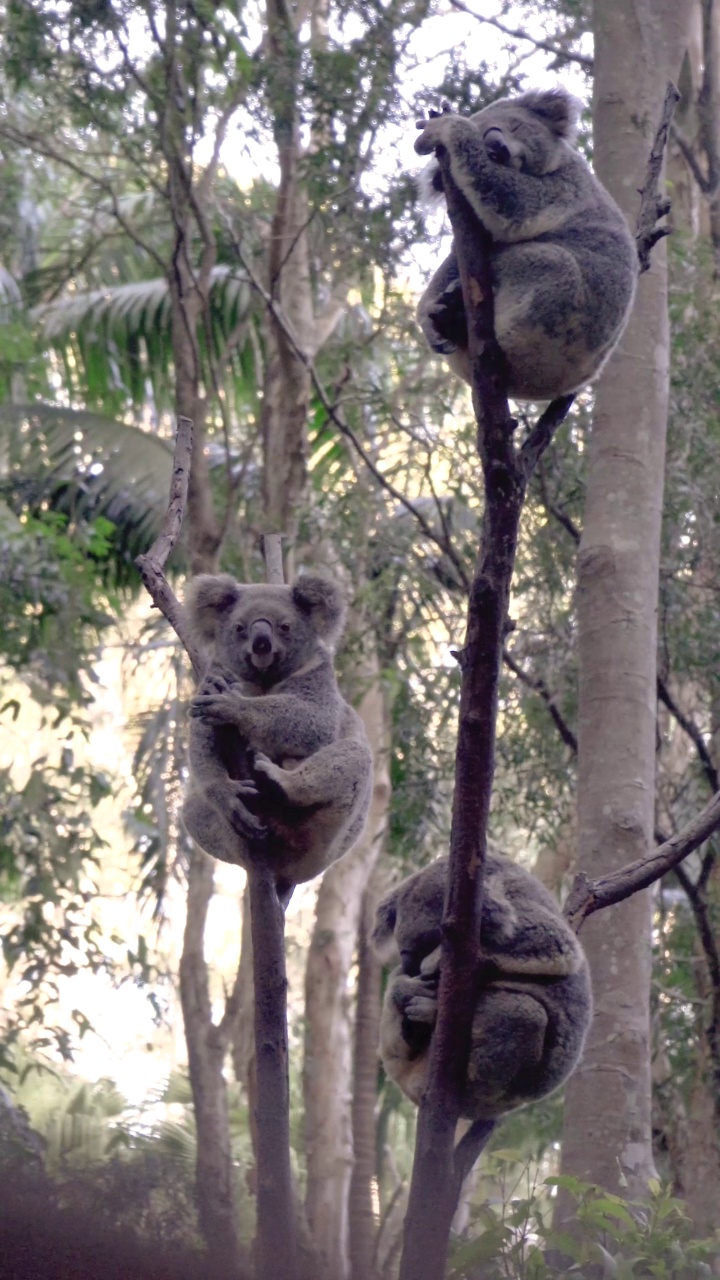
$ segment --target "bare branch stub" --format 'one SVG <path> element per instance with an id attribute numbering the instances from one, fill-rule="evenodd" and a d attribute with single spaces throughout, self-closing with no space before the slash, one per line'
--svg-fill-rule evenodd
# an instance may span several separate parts
<path id="1" fill-rule="evenodd" d="M 265 533 L 263 537 L 263 549 L 266 572 L 266 581 L 270 584 L 284 584 L 284 577 L 282 550 L 282 534 L 275 533 L 271 534 Z"/>
<path id="2" fill-rule="evenodd" d="M 161 611 L 180 640 L 189 656 L 195 676 L 199 679 L 205 668 L 203 655 L 190 636 L 186 626 L 184 612 L 164 574 L 165 564 L 180 535 L 186 508 L 193 448 L 193 422 L 188 418 L 179 416 L 175 443 L 168 508 L 159 534 L 147 553 L 137 557 L 135 562 L 145 586 L 155 606 Z"/>
<path id="3" fill-rule="evenodd" d="M 655 244 L 670 233 L 670 228 L 657 226 L 658 219 L 664 217 L 670 210 L 670 201 L 659 193 L 659 188 L 663 159 L 673 114 L 680 97 L 678 90 L 670 81 L 667 86 L 660 121 L 651 150 L 644 183 L 640 189 L 641 203 L 636 226 L 636 241 L 641 274 L 650 268 L 650 253 Z"/>

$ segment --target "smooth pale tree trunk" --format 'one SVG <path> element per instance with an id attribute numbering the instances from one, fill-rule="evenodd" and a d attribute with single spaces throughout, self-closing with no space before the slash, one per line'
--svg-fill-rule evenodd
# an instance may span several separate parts
<path id="1" fill-rule="evenodd" d="M 306 969 L 305 994 L 306 1035 L 303 1084 L 305 1108 L 307 1174 L 306 1212 L 315 1245 L 322 1257 L 330 1280 L 346 1280 L 349 1272 L 348 1199 L 353 1160 L 351 1114 L 352 1041 L 349 977 L 355 951 L 364 892 L 380 849 L 386 823 L 390 791 L 388 768 L 388 711 L 379 676 L 378 660 L 374 651 L 366 654 L 364 664 L 368 687 L 359 708 L 374 756 L 374 785 L 370 812 L 364 835 L 354 849 L 326 871 L 318 895 L 314 928 Z"/>
<path id="2" fill-rule="evenodd" d="M 669 350 L 666 259 L 662 243 L 653 252 L 651 270 L 640 279 L 634 312 L 619 347 L 598 384 L 590 450 L 585 521 L 578 561 L 579 693 L 578 867 L 595 877 L 647 854 L 653 834 L 656 703 L 656 626 L 660 531 L 668 399 Z M 581 932 L 593 975 L 595 1014 L 582 1065 L 566 1089 L 562 1171 L 630 1196 L 644 1193 L 652 1172 L 649 1000 L 652 897 L 646 891 L 593 917 Z M 596 171 L 634 225 L 651 142 L 658 123 L 667 79 L 678 76 L 686 45 L 691 0 L 599 0 L 595 5 L 594 160 Z"/>

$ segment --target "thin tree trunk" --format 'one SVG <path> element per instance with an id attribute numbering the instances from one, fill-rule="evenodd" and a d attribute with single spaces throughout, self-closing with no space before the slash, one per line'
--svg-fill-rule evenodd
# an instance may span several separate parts
<path id="1" fill-rule="evenodd" d="M 306 1128 L 307 1182 L 306 1211 L 314 1242 L 326 1266 L 329 1280 L 346 1280 L 349 1271 L 348 1198 L 353 1159 L 350 1102 L 351 1076 L 351 1035 L 348 980 L 353 959 L 364 892 L 382 841 L 389 801 L 387 708 L 380 683 L 377 658 L 373 652 L 365 661 L 366 671 L 373 679 L 359 707 L 374 755 L 374 780 L 373 797 L 365 834 L 353 850 L 326 871 L 317 899 L 315 923 L 306 970 L 304 1092 Z"/>
<path id="2" fill-rule="evenodd" d="M 299 172 L 301 153 L 299 103 L 300 50 L 291 9 L 279 0 L 267 0 L 267 25 L 272 57 L 268 88 L 280 169 L 280 183 L 270 233 L 266 284 L 301 347 L 311 353 L 314 333 L 314 316 L 307 235 L 308 213 L 307 200 Z M 271 313 L 265 313 L 266 360 L 262 417 L 265 513 L 268 531 L 285 533 L 291 547 L 297 532 L 299 510 L 306 484 L 307 440 L 307 413 L 311 390 L 310 373 L 289 342 L 283 327 Z M 288 565 L 288 577 L 292 577 L 292 566 Z"/>
<path id="3" fill-rule="evenodd" d="M 641 278 L 634 313 L 618 349 L 598 385 L 591 443 L 585 522 L 578 562 L 579 694 L 578 867 L 594 877 L 645 855 L 653 838 L 656 700 L 656 621 L 659 550 L 668 395 L 669 349 L 665 250 L 661 244 L 654 251 L 651 270 Z M 582 935 L 593 977 L 596 1011 L 581 1067 L 567 1086 L 561 1170 L 626 1195 L 642 1195 L 654 1170 L 651 1144 L 649 1011 L 651 896 L 646 890 L 587 923 Z M 605 0 L 595 5 L 594 159 L 597 172 L 634 225 L 641 182 L 668 77 L 678 74 L 684 52 L 691 0 Z M 559 1213 L 564 1218 L 569 1208 L 563 1200 Z"/>
<path id="4" fill-rule="evenodd" d="M 382 965 L 370 943 L 376 904 L 385 885 L 386 877 L 379 860 L 365 890 L 361 907 L 357 954 L 358 970 L 354 1043 L 352 1118 L 353 1151 L 354 1155 L 349 1197 L 349 1231 L 351 1272 L 352 1280 L 375 1280 L 376 1274 L 374 1264 L 376 1229 L 376 1217 L 373 1207 L 372 1190 L 377 1174 L 377 1139 L 375 1115 L 377 1101 L 379 1028 L 382 1004 L 381 991 Z"/>
<path id="5" fill-rule="evenodd" d="M 240 1269 L 241 1254 L 238 1233 L 226 1087 L 222 1071 L 227 1043 L 213 1024 L 207 965 L 204 956 L 204 936 L 208 906 L 214 890 L 212 860 L 197 847 L 191 853 L 188 874 L 187 911 L 180 968 L 180 989 L 197 1131 L 196 1181 L 200 1226 L 209 1251 L 231 1276 Z"/>

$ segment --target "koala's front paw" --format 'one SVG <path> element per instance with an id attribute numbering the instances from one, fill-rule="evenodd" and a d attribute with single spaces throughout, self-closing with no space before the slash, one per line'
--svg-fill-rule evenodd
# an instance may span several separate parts
<path id="1" fill-rule="evenodd" d="M 447 109 L 441 114 L 433 116 L 428 120 L 420 120 L 416 122 L 416 127 L 422 130 L 414 145 L 415 152 L 422 155 L 431 154 L 439 145 L 447 145 L 452 114 Z"/>
<path id="2" fill-rule="evenodd" d="M 440 972 L 441 948 L 442 947 L 438 946 L 424 958 L 420 965 L 420 973 L 421 979 L 426 986 L 434 985 L 436 989 L 439 982 Z"/>
<path id="3" fill-rule="evenodd" d="M 205 696 L 228 692 L 230 688 L 230 682 L 225 676 L 218 672 L 214 671 L 207 675 L 200 685 L 196 696 Z"/>
<path id="4" fill-rule="evenodd" d="M 201 719 L 211 724 L 221 725 L 230 724 L 237 724 L 238 716 L 238 710 L 235 696 L 226 692 L 205 693 L 195 695 L 191 703 L 190 710 L 191 717 Z"/>
<path id="5" fill-rule="evenodd" d="M 404 1018 L 410 1022 L 434 1026 L 437 1018 L 437 1000 L 435 996 L 424 994 L 416 994 L 406 1004 L 404 1010 Z"/>

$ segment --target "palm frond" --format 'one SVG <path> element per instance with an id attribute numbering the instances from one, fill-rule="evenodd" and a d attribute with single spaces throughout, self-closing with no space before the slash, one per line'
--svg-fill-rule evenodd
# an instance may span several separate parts
<path id="1" fill-rule="evenodd" d="M 114 550 L 117 559 L 127 566 L 154 541 L 166 510 L 172 466 L 172 448 L 156 435 L 88 412 L 41 404 L 29 406 L 0 405 L 0 495 L 15 512 L 51 509 L 66 513 L 73 522 L 91 522 L 102 516 L 116 526 Z"/>
<path id="2" fill-rule="evenodd" d="M 151 397 L 159 408 L 169 405 L 172 393 L 171 311 L 168 282 L 162 277 L 77 293 L 68 293 L 33 310 L 33 317 L 40 324 L 41 340 L 58 354 L 64 365 L 68 386 L 96 403 L 115 411 L 130 403 L 139 404 Z M 199 341 L 206 385 L 211 385 L 208 355 L 221 356 L 228 338 L 233 335 L 233 350 L 224 370 L 241 383 L 252 369 L 250 334 L 243 331 L 250 318 L 250 286 L 240 271 L 227 265 L 216 265 L 211 276 L 209 330 L 200 326 Z"/>

